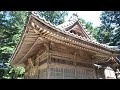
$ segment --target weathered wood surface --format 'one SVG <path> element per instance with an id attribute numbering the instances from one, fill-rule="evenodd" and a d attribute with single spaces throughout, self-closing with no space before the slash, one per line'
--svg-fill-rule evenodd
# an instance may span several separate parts
<path id="1" fill-rule="evenodd" d="M 49 23 L 46 23 L 38 18 L 31 15 L 29 19 L 29 22 L 25 30 L 24 34 L 22 38 L 21 44 L 20 44 L 18 49 L 13 57 L 14 60 L 13 63 L 22 64 L 24 64 L 26 68 L 26 72 L 25 77 L 28 78 L 38 78 L 42 79 L 49 78 L 68 79 L 68 78 L 73 79 L 95 79 L 96 77 L 95 71 L 94 64 L 99 62 L 106 61 L 111 57 L 115 57 L 118 53 L 113 54 L 113 50 L 110 49 L 98 43 L 91 40 L 82 26 L 79 22 L 75 23 L 71 26 L 66 29 L 66 31 L 64 30 L 60 30 L 56 27 L 52 27 Z"/>

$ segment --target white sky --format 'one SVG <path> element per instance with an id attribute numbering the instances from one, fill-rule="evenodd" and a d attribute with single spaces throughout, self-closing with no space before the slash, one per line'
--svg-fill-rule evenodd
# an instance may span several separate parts
<path id="1" fill-rule="evenodd" d="M 100 26 L 101 22 L 99 18 L 102 11 L 68 11 L 68 16 L 64 19 L 67 20 L 68 20 L 73 13 L 77 13 L 79 16 L 79 17 L 83 19 L 87 22 L 92 22 L 94 27 L 99 26 Z"/>

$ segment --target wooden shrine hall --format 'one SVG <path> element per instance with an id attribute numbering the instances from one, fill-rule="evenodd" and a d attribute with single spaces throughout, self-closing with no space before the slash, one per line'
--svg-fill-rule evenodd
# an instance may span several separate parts
<path id="1" fill-rule="evenodd" d="M 109 46 L 98 43 L 90 34 L 89 32 L 84 25 L 80 22 L 78 18 L 75 14 L 66 22 L 57 26 L 54 25 L 44 19 L 44 18 L 40 17 L 36 11 L 32 11 L 30 15 L 28 15 L 26 24 L 20 41 L 14 53 L 11 58 L 11 65 L 16 66 L 21 66 L 25 67 L 25 79 L 95 79 L 116 78 L 115 76 L 107 77 L 104 72 L 105 72 L 105 69 L 114 71 L 114 73 L 116 69 L 119 69 L 119 60 L 116 56 L 120 55 L 120 50 L 118 47 L 117 49 Z"/>

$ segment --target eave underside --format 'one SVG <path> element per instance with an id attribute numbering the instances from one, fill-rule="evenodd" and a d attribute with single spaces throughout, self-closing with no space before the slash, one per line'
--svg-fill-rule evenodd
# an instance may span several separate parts
<path id="1" fill-rule="evenodd" d="M 77 39 L 73 37 L 65 35 L 66 34 L 57 31 L 50 27 L 44 25 L 43 23 L 39 22 L 35 19 L 31 17 L 30 21 L 28 25 L 25 34 L 24 32 L 24 37 L 22 41 L 21 40 L 22 44 L 19 47 L 19 48 L 14 55 L 14 57 L 12 59 L 12 64 L 17 64 L 24 63 L 22 62 L 32 56 L 36 55 L 39 50 L 42 49 L 44 43 L 53 42 L 59 44 L 60 44 L 74 48 L 78 49 L 79 50 L 84 50 L 93 54 L 93 57 L 97 59 L 94 60 L 96 60 L 100 57 L 99 59 L 103 60 L 104 59 L 108 58 L 112 56 L 115 56 L 110 52 L 112 51 L 108 50 L 105 48 L 98 46 L 95 44 L 90 43 L 86 42 L 83 40 Z"/>

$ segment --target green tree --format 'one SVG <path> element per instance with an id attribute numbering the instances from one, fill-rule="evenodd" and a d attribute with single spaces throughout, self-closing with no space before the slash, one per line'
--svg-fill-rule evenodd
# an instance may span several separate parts
<path id="1" fill-rule="evenodd" d="M 0 11 L 0 61 L 2 61 L 4 63 L 8 63 L 9 58 L 10 58 L 13 53 L 15 49 L 15 47 L 18 43 L 20 39 L 22 31 L 23 31 L 26 20 L 28 13 L 27 11 Z M 47 20 L 54 24 L 58 25 L 59 24 L 63 22 L 64 22 L 64 16 L 67 15 L 67 12 L 57 11 L 42 11 L 40 12 L 39 10 L 39 14 Z M 3 69 L 3 68 L 1 69 L 2 73 L 1 71 L 0 75 L 2 79 L 2 77 L 4 73 L 4 78 L 16 78 L 20 76 L 21 74 L 22 76 L 22 74 L 19 69 L 21 68 L 15 67 L 10 66 L 8 67 L 6 68 L 8 69 Z M 5 64 L 4 65 L 5 67 Z"/>
<path id="2" fill-rule="evenodd" d="M 24 68 L 19 66 L 15 67 L 11 66 L 10 63 L 6 63 L 8 67 L 9 68 L 4 69 L 4 73 L 2 77 L 4 79 L 24 79 L 25 68 L 24 70 Z"/>
<path id="3" fill-rule="evenodd" d="M 120 45 L 120 11 L 106 11 L 102 12 L 102 13 L 100 17 L 102 23 L 100 27 L 100 32 L 101 40 L 100 41 L 104 43 L 109 43 L 109 45 Z"/>
<path id="4" fill-rule="evenodd" d="M 0 60 L 5 61 L 3 62 L 7 62 L 9 59 L 14 50 L 16 45 L 18 42 L 20 38 L 20 36 L 24 26 L 27 14 L 27 13 L 23 11 L 17 12 L 19 11 L 4 11 L 2 12 L 1 10 L 0 15 L 0 39 L 1 37 L 0 42 Z"/>
<path id="5" fill-rule="evenodd" d="M 23 30 L 27 15 L 27 12 L 23 11 L 1 11 L 0 14 L 0 63 L 3 63 L 3 65 L 1 69 L 2 73 L 1 73 L 2 75 L 0 75 L 2 79 L 3 72 L 4 73 L 7 72 L 9 70 L 13 69 L 12 67 L 8 68 L 9 67 L 4 67 L 6 66 L 5 63 L 8 62 L 9 59 L 13 53 L 15 49 L 16 44 L 19 42 L 22 30 Z"/>
<path id="6" fill-rule="evenodd" d="M 51 22 L 52 23 L 56 25 L 62 24 L 64 21 L 64 17 L 69 14 L 65 11 L 39 11 L 39 15 L 45 18 L 46 20 Z"/>
<path id="7" fill-rule="evenodd" d="M 88 31 L 88 33 L 89 31 L 91 35 L 92 35 L 97 41 L 99 37 L 98 36 L 99 28 L 97 27 L 93 27 L 93 23 L 89 22 L 87 22 L 81 18 L 79 18 L 79 20 L 84 26 L 85 24 L 85 26 Z"/>

